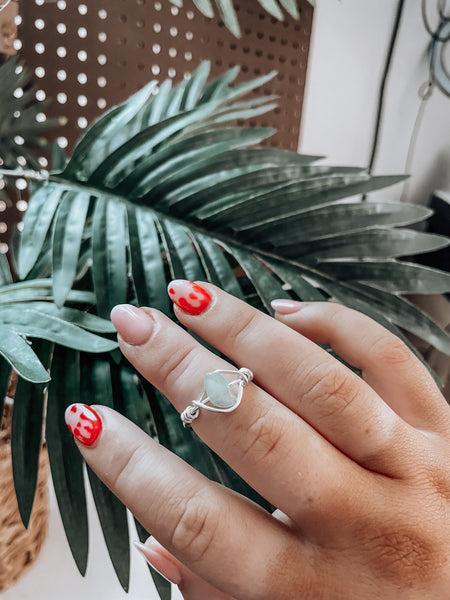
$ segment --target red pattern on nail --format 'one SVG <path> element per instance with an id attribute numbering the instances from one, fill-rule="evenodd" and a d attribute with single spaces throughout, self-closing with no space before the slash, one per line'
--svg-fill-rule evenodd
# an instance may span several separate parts
<path id="1" fill-rule="evenodd" d="M 192 282 L 181 280 L 177 280 L 171 283 L 171 286 L 168 291 L 171 298 L 174 303 L 185 312 L 192 315 L 200 315 L 209 305 L 212 298 L 210 294 L 202 287 Z"/>
<path id="2" fill-rule="evenodd" d="M 96 441 L 102 430 L 102 423 L 98 414 L 90 407 L 84 404 L 75 404 L 67 408 L 65 415 L 66 424 L 76 439 L 85 445 L 90 446 Z"/>

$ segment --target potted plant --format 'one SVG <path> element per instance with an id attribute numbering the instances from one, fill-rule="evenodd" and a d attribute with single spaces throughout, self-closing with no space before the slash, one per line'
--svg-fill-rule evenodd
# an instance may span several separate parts
<path id="1" fill-rule="evenodd" d="M 101 117 L 85 132 L 68 161 L 59 155 L 51 172 L 26 172 L 34 189 L 17 246 L 17 277 L 14 283 L 3 260 L 0 293 L 0 382 L 4 392 L 12 368 L 19 373 L 20 385 L 14 406 L 12 432 L 14 474 L 18 503 L 25 523 L 32 507 L 43 418 L 52 476 L 67 539 L 81 574 L 87 566 L 88 532 L 82 461 L 62 418 L 67 405 L 79 401 L 113 406 L 203 473 L 271 508 L 190 432 L 181 427 L 178 416 L 166 399 L 139 376 L 117 351 L 108 314 L 113 306 L 124 302 L 153 306 L 172 316 L 165 286 L 170 279 L 208 280 L 269 313 L 271 299 L 284 297 L 307 300 L 334 299 L 369 314 L 412 346 L 403 332 L 411 332 L 450 355 L 450 336 L 403 296 L 412 293 L 442 293 L 450 290 L 450 275 L 403 259 L 446 246 L 448 239 L 409 228 L 429 218 L 429 209 L 404 203 L 362 202 L 357 196 L 400 182 L 404 176 L 371 176 L 362 168 L 320 166 L 317 157 L 255 147 L 273 131 L 269 128 L 238 126 L 236 121 L 274 109 L 272 97 L 245 99 L 245 94 L 263 84 L 272 74 L 236 85 L 237 67 L 209 82 L 209 64 L 205 61 L 189 79 L 174 87 L 165 81 L 154 95 L 155 81 Z M 88 469 L 90 483 L 111 560 L 124 590 L 129 584 L 129 545 L 126 509 Z M 170 598 L 170 586 L 153 573 L 161 598 Z M 141 538 L 147 535 L 137 523 Z"/>

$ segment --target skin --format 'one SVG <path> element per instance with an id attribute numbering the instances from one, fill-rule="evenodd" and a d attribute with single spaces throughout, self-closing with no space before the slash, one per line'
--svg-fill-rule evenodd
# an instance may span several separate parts
<path id="1" fill-rule="evenodd" d="M 161 572 L 178 584 L 185 600 L 281 600 L 305 598 L 309 600 L 442 599 L 448 597 L 450 586 L 450 469 L 450 409 L 426 369 L 398 338 L 364 315 L 333 303 L 280 303 L 274 320 L 210 284 L 200 283 L 213 297 L 206 311 L 194 316 L 175 308 L 179 321 L 238 365 L 252 369 L 255 381 L 244 388 L 244 398 L 238 409 L 226 415 L 205 412 L 192 423 L 194 431 L 277 509 L 272 516 L 242 497 L 211 482 L 152 440 L 121 415 L 105 407 L 96 407 L 104 428 L 93 447 L 78 445 L 87 463 L 159 541 L 149 540 L 142 551 Z M 201 393 L 205 373 L 233 366 L 206 349 L 184 330 L 155 309 L 118 307 L 112 313 L 123 355 L 181 411 Z M 362 370 L 362 379 L 316 344 L 329 344 L 347 362 Z"/>

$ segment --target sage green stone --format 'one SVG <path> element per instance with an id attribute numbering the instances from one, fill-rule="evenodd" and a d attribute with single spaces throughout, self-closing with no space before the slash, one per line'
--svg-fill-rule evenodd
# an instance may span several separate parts
<path id="1" fill-rule="evenodd" d="M 236 403 L 236 397 L 231 393 L 226 380 L 220 373 L 209 373 L 205 375 L 204 386 L 205 391 L 212 405 L 218 408 L 230 408 Z"/>

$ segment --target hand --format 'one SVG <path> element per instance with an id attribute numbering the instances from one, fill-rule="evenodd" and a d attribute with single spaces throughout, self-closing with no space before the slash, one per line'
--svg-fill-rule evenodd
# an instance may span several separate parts
<path id="1" fill-rule="evenodd" d="M 226 415 L 202 410 L 192 425 L 195 432 L 241 476 L 278 509 L 272 516 L 246 499 L 210 481 L 147 436 L 125 418 L 105 407 L 93 406 L 94 427 L 87 437 L 78 430 L 79 446 L 85 460 L 163 546 L 151 540 L 140 549 L 158 570 L 179 585 L 185 600 L 255 600 L 444 599 L 450 596 L 450 469 L 450 409 L 425 368 L 398 338 L 364 315 L 333 303 L 274 302 L 277 321 L 207 283 L 201 287 L 179 280 L 168 287 L 179 321 L 239 366 L 253 370 L 255 380 L 244 388 L 241 406 Z M 166 395 L 180 413 L 201 393 L 206 372 L 234 367 L 205 348 L 183 329 L 154 309 L 119 306 L 112 313 L 122 352 L 145 377 Z M 345 361 L 363 371 L 362 379 L 317 345 L 329 344 Z M 80 406 L 68 410 L 68 423 L 75 427 Z"/>

